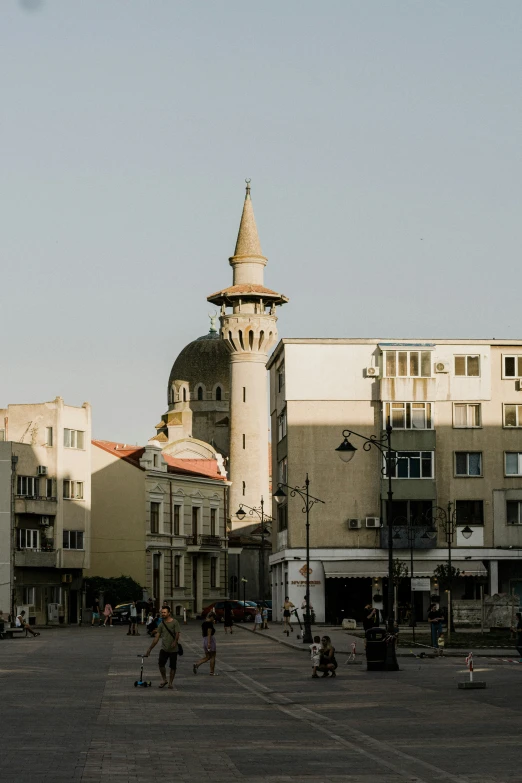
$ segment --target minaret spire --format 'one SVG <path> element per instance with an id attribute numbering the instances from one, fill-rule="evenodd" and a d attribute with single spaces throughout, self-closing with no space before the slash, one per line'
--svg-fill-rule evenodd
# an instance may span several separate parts
<path id="1" fill-rule="evenodd" d="M 230 260 L 250 258 L 254 258 L 263 259 L 266 263 L 266 259 L 263 255 L 258 234 L 253 208 L 250 192 L 252 191 L 250 185 L 251 179 L 246 179 L 246 192 L 242 215 L 234 253 Z"/>

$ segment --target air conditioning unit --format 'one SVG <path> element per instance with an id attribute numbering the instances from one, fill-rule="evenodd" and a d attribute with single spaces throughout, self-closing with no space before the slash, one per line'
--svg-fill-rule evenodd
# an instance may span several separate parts
<path id="1" fill-rule="evenodd" d="M 37 469 L 37 475 L 39 476 L 43 476 L 47 475 L 48 470 L 47 466 L 38 466 Z"/>
<path id="2" fill-rule="evenodd" d="M 359 519 L 351 518 L 348 521 L 348 528 L 351 529 L 360 529 L 361 527 L 361 522 Z"/>
<path id="3" fill-rule="evenodd" d="M 64 573 L 66 574 L 62 574 L 62 583 L 71 583 L 72 581 L 72 574 L 68 573 Z"/>
<path id="4" fill-rule="evenodd" d="M 516 390 L 520 392 L 521 390 L 522 392 L 522 380 L 517 380 L 515 386 Z"/>
<path id="5" fill-rule="evenodd" d="M 449 362 L 441 361 L 436 361 L 435 364 L 435 372 L 438 373 L 449 373 L 450 371 L 450 364 Z"/>
<path id="6" fill-rule="evenodd" d="M 375 377 L 379 377 L 380 373 L 380 371 L 378 367 L 367 367 L 366 370 L 366 377 L 372 378 Z"/>
<path id="7" fill-rule="evenodd" d="M 49 527 L 51 523 L 51 518 L 48 516 L 42 516 L 40 520 L 40 525 L 44 527 Z"/>
<path id="8" fill-rule="evenodd" d="M 379 528 L 381 527 L 381 523 L 380 518 L 376 517 L 366 517 L 365 524 L 366 522 L 366 528 Z"/>

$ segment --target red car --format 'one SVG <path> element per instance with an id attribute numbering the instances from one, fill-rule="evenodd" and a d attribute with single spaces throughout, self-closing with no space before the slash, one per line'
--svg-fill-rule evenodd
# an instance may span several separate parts
<path id="1" fill-rule="evenodd" d="M 250 606 L 245 606 L 244 601 L 231 600 L 226 603 L 231 604 L 232 610 L 232 617 L 235 622 L 253 622 L 255 615 L 255 608 Z M 205 619 L 208 613 L 212 611 L 215 613 L 219 622 L 223 621 L 224 615 L 224 609 L 225 601 L 218 601 L 203 609 L 201 613 L 201 619 Z"/>

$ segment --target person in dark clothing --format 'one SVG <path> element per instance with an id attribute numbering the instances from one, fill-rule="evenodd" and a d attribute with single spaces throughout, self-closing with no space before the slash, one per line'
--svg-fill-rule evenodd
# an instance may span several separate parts
<path id="1" fill-rule="evenodd" d="M 203 648 L 205 655 L 201 660 L 193 664 L 193 673 L 197 674 L 199 666 L 206 662 L 210 662 L 210 676 L 218 676 L 215 671 L 216 651 L 215 629 L 214 624 L 216 620 L 216 615 L 212 612 L 210 612 L 202 624 Z"/>
<path id="2" fill-rule="evenodd" d="M 430 623 L 431 631 L 431 646 L 438 650 L 438 639 L 442 631 L 443 614 L 436 604 L 432 604 L 428 616 L 428 622 Z"/>
<path id="3" fill-rule="evenodd" d="M 373 607 L 369 604 L 367 604 L 364 609 L 363 622 L 363 628 L 365 631 L 371 628 L 375 627 L 379 627 L 379 618 L 377 609 Z"/>
<path id="4" fill-rule="evenodd" d="M 224 623 L 225 635 L 229 630 L 232 635 L 233 631 L 233 615 L 231 602 L 225 601 L 224 606 Z"/>
<path id="5" fill-rule="evenodd" d="M 516 648 L 520 656 L 519 662 L 522 663 L 522 615 L 519 611 L 516 614 L 516 626 L 511 629 L 516 635 Z"/>

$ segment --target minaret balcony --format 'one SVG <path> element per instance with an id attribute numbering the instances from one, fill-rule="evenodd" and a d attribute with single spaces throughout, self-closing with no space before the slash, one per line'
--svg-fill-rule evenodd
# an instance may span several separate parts
<path id="1" fill-rule="evenodd" d="M 231 353 L 254 353 L 267 354 L 276 343 L 278 336 L 276 324 L 277 320 L 276 316 L 268 313 L 248 315 L 233 314 L 221 316 L 221 335 Z"/>

